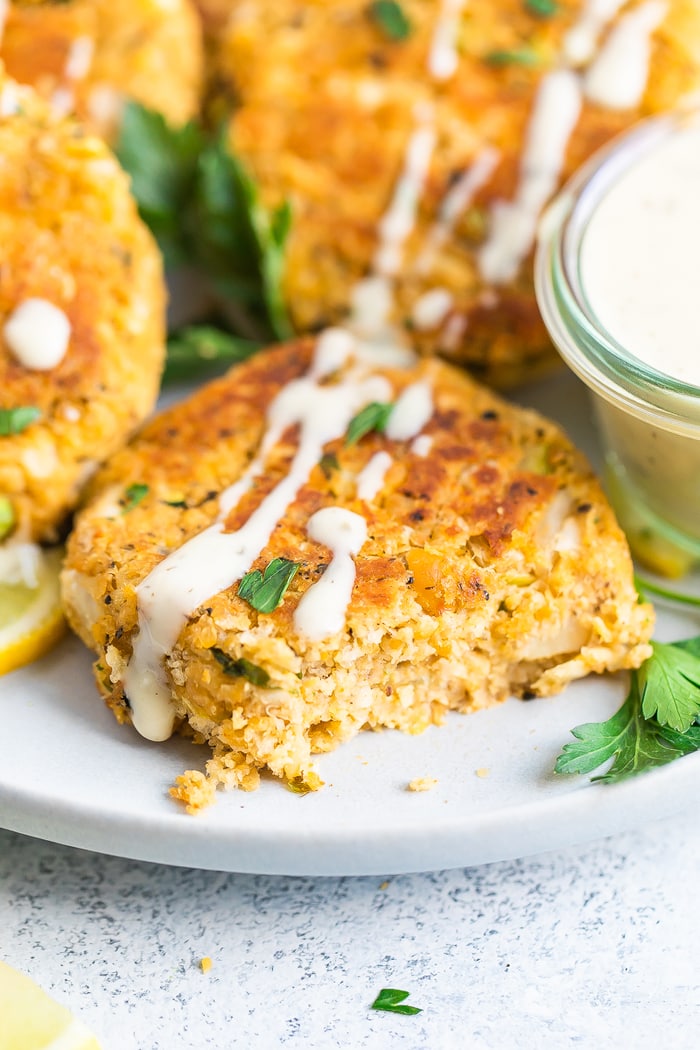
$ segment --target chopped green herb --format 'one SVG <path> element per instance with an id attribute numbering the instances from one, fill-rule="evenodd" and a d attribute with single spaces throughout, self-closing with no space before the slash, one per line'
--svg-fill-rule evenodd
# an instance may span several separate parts
<path id="1" fill-rule="evenodd" d="M 211 325 L 195 325 L 181 329 L 169 338 L 166 369 L 164 379 L 168 381 L 185 379 L 198 374 L 209 365 L 230 365 L 246 359 L 258 350 L 261 344 L 240 338 Z"/>
<path id="2" fill-rule="evenodd" d="M 299 796 L 306 796 L 313 790 L 303 782 L 301 778 L 296 778 L 292 780 L 285 781 L 285 786 L 287 790 Z"/>
<path id="3" fill-rule="evenodd" d="M 385 988 L 381 990 L 370 1008 L 405 1015 L 414 1015 L 422 1012 L 421 1008 L 415 1007 L 405 1004 L 405 1000 L 408 998 L 410 993 L 402 990 Z"/>
<path id="4" fill-rule="evenodd" d="M 232 677 L 243 677 L 257 687 L 265 688 L 269 687 L 270 676 L 264 669 L 245 658 L 233 658 L 217 647 L 213 647 L 210 651 L 216 660 L 221 666 L 225 674 Z"/>
<path id="5" fill-rule="evenodd" d="M 487 64 L 497 67 L 502 67 L 510 65 L 519 65 L 532 67 L 539 65 L 541 61 L 540 57 L 534 50 L 527 48 L 509 50 L 505 49 L 501 50 L 497 49 L 490 52 L 485 55 L 485 60 Z"/>
<path id="6" fill-rule="evenodd" d="M 330 479 L 331 476 L 335 471 L 339 470 L 339 462 L 335 453 L 325 453 L 321 458 L 319 462 L 319 466 L 326 479 Z"/>
<path id="7" fill-rule="evenodd" d="M 412 25 L 400 4 L 394 0 L 375 0 L 369 6 L 370 15 L 388 38 L 395 41 L 405 40 L 412 32 Z"/>
<path id="8" fill-rule="evenodd" d="M 380 432 L 384 431 L 394 406 L 393 403 L 372 402 L 364 407 L 350 422 L 345 440 L 346 446 L 356 443 L 369 432 L 376 430 Z"/>
<path id="9" fill-rule="evenodd" d="M 0 541 L 8 535 L 15 523 L 15 515 L 12 503 L 8 497 L 0 496 Z"/>
<path id="10" fill-rule="evenodd" d="M 524 5 L 528 12 L 537 17 L 547 18 L 555 15 L 558 11 L 559 6 L 556 0 L 524 0 Z"/>
<path id="11" fill-rule="evenodd" d="M 263 573 L 258 569 L 248 573 L 241 579 L 238 590 L 238 595 L 257 610 L 264 613 L 271 613 L 281 604 L 284 596 L 292 580 L 298 571 L 300 564 L 284 558 L 276 558 L 269 563 Z"/>
<path id="12" fill-rule="evenodd" d="M 571 731 L 577 741 L 566 744 L 555 765 L 556 773 L 583 774 L 593 772 L 608 760 L 614 759 L 607 772 L 591 779 L 598 781 L 615 782 L 654 767 L 663 765 L 700 749 L 700 725 L 695 724 L 692 715 L 700 710 L 700 693 L 687 674 L 700 676 L 700 637 L 664 646 L 654 643 L 654 655 L 637 671 L 632 672 L 629 692 L 621 708 L 607 722 L 582 724 Z M 687 727 L 681 732 L 674 728 L 670 721 Z M 665 650 L 676 650 L 675 655 L 671 655 Z M 680 687 L 681 695 L 674 694 Z M 695 663 L 693 668 L 688 657 Z"/>
<path id="13" fill-rule="evenodd" d="M 18 434 L 24 431 L 29 425 L 37 420 L 41 415 L 40 410 L 34 407 L 23 406 L 11 409 L 0 409 L 0 436 L 9 436 Z"/>
<path id="14" fill-rule="evenodd" d="M 122 514 L 126 514 L 143 501 L 149 491 L 149 486 L 142 483 L 134 483 L 127 488 L 125 492 L 125 497 L 123 504 Z"/>

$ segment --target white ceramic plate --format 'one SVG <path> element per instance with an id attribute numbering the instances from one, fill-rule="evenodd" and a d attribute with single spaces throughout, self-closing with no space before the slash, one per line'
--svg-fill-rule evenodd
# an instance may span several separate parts
<path id="1" fill-rule="evenodd" d="M 700 786 L 700 754 L 689 756 L 659 770 L 616 785 L 592 785 L 584 777 L 554 777 L 554 762 L 573 725 L 606 718 L 620 705 L 626 689 L 624 677 L 579 681 L 559 697 L 526 703 L 515 701 L 472 716 L 451 715 L 446 725 L 414 738 L 394 732 L 366 733 L 318 761 L 326 786 L 318 793 L 300 797 L 286 791 L 278 781 L 265 781 L 256 793 L 221 793 L 215 806 L 197 817 L 188 817 L 166 794 L 176 775 L 187 767 L 203 767 L 205 752 L 180 740 L 152 745 L 128 727 L 119 727 L 97 696 L 92 683 L 89 654 L 71 639 L 40 663 L 0 679 L 0 826 L 57 842 L 138 859 L 231 871 L 304 875 L 385 874 L 470 865 L 536 853 L 614 833 L 676 811 L 696 797 Z M 519 399 L 563 421 L 577 443 L 596 456 L 586 391 L 568 373 L 522 392 Z M 669 640 L 700 633 L 700 616 L 660 612 L 657 636 Z M 439 783 L 430 791 L 418 794 L 405 789 L 415 777 L 435 777 Z"/>

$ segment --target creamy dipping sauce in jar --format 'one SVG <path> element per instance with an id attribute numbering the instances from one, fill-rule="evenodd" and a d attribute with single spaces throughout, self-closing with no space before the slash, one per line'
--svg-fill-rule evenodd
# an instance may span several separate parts
<path id="1" fill-rule="evenodd" d="M 541 224 L 536 265 L 537 296 L 543 318 L 562 357 L 592 390 L 604 448 L 607 488 L 633 551 L 649 566 L 666 575 L 680 575 L 700 562 L 700 193 L 700 112 L 680 112 L 645 122 L 602 151 L 579 172 L 550 207 Z"/>

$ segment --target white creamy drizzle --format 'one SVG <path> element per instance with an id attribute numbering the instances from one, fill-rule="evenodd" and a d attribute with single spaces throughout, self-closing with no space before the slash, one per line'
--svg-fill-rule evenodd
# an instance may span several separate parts
<path id="1" fill-rule="evenodd" d="M 416 107 L 415 115 L 416 125 L 408 141 L 402 171 L 395 187 L 388 209 L 380 220 L 378 228 L 380 237 L 374 260 L 374 271 L 390 278 L 400 270 L 404 243 L 414 228 L 417 209 L 428 173 L 436 138 L 433 120 L 433 107 L 427 103 Z"/>
<path id="2" fill-rule="evenodd" d="M 421 458 L 425 458 L 429 453 L 433 444 L 433 435 L 421 434 L 413 440 L 410 446 L 410 451 L 415 455 Z"/>
<path id="3" fill-rule="evenodd" d="M 434 80 L 443 81 L 452 77 L 458 68 L 459 58 L 457 50 L 460 16 L 467 0 L 442 0 L 441 9 L 431 43 L 428 59 L 428 69 Z"/>
<path id="4" fill-rule="evenodd" d="M 0 0 L 0 46 L 2 43 L 6 22 L 9 11 L 9 0 Z"/>
<path id="5" fill-rule="evenodd" d="M 381 450 L 373 455 L 366 465 L 356 477 L 356 488 L 358 498 L 367 502 L 371 502 L 383 486 L 385 476 L 394 461 L 388 452 Z"/>
<path id="6" fill-rule="evenodd" d="M 579 118 L 582 104 L 582 90 L 580 78 L 573 71 L 562 69 L 547 74 L 540 82 L 527 132 L 524 154 L 521 160 L 519 183 L 514 201 L 497 201 L 492 210 L 490 235 L 478 254 L 480 271 L 485 280 L 498 284 L 513 280 L 533 243 L 540 213 L 558 185 L 570 137 Z"/>
<path id="7" fill-rule="evenodd" d="M 587 0 L 581 16 L 565 35 L 562 51 L 562 58 L 565 64 L 576 67 L 585 65 L 595 56 L 600 36 L 627 0 Z"/>
<path id="8" fill-rule="evenodd" d="M 240 479 L 221 495 L 218 520 L 165 558 L 137 587 L 139 630 L 124 680 L 124 688 L 131 704 L 133 724 L 142 735 L 153 740 L 164 740 L 172 733 L 173 715 L 170 692 L 162 659 L 171 651 L 189 615 L 208 598 L 224 590 L 242 577 L 268 543 L 271 534 L 318 462 L 326 444 L 343 436 L 353 416 L 369 402 L 390 400 L 393 392 L 387 379 L 356 368 L 336 385 L 320 385 L 326 367 L 337 367 L 342 336 L 333 330 L 319 340 L 318 353 L 308 374 L 284 386 L 268 408 L 266 431 L 259 452 Z M 239 530 L 225 533 L 225 519 L 264 468 L 266 457 L 288 428 L 299 424 L 299 443 L 288 473 L 264 499 Z M 353 344 L 346 339 L 345 345 L 349 352 Z"/>
<path id="9" fill-rule="evenodd" d="M 434 407 L 431 384 L 426 380 L 420 380 L 406 387 L 396 401 L 388 420 L 385 430 L 386 436 L 393 441 L 405 441 L 415 437 L 423 428 L 433 415 Z"/>
<path id="10" fill-rule="evenodd" d="M 643 98 L 648 80 L 651 55 L 651 37 L 667 15 L 667 4 L 661 0 L 650 0 L 638 8 L 624 15 L 612 30 L 595 60 L 586 72 L 584 79 L 584 93 L 588 99 L 610 109 L 621 110 L 638 107 Z"/>
<path id="11" fill-rule="evenodd" d="M 65 313 L 51 302 L 40 298 L 30 298 L 23 301 L 10 315 L 4 325 L 3 332 L 4 341 L 18 362 L 28 369 L 42 371 L 54 369 L 62 360 L 68 348 L 71 334 L 71 324 Z"/>
<path id="12" fill-rule="evenodd" d="M 89 36 L 81 36 L 72 41 L 63 71 L 63 76 L 65 83 L 54 91 L 51 98 L 51 106 L 55 115 L 61 117 L 68 116 L 75 109 L 75 99 L 74 86 L 88 75 L 92 64 L 94 53 L 94 41 Z"/>
<path id="13" fill-rule="evenodd" d="M 425 245 L 417 259 L 415 266 L 418 273 L 425 274 L 430 268 L 436 253 L 446 243 L 459 219 L 469 206 L 479 190 L 490 178 L 500 159 L 500 151 L 488 145 L 478 154 L 473 163 L 464 172 L 446 194 L 439 211 L 437 219 L 428 232 Z"/>
<path id="14" fill-rule="evenodd" d="M 428 290 L 415 301 L 412 308 L 411 318 L 415 328 L 420 331 L 427 331 L 437 328 L 443 323 L 452 307 L 454 300 L 452 293 L 448 289 L 439 287 Z"/>
<path id="15" fill-rule="evenodd" d="M 313 540 L 328 547 L 332 553 L 332 560 L 319 580 L 305 592 L 294 613 L 294 625 L 298 633 L 312 640 L 321 641 L 341 631 L 345 624 L 346 613 L 352 594 L 356 573 L 353 557 L 359 552 L 366 539 L 367 527 L 365 519 L 359 515 L 340 507 L 326 507 L 313 514 L 307 525 L 307 534 Z"/>

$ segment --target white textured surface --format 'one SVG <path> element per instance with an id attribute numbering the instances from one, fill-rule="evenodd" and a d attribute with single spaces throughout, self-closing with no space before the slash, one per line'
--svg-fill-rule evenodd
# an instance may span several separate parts
<path id="1" fill-rule="evenodd" d="M 163 867 L 99 856 L 0 832 L 0 956 L 30 974 L 99 1033 L 105 1050 L 203 1050 L 215 1047 L 402 1050 L 514 1050 L 536 1048 L 692 1050 L 697 1046 L 700 916 L 692 901 L 700 858 L 700 841 L 693 816 L 687 815 L 587 847 L 477 868 L 391 878 L 383 890 L 381 877 L 319 879 L 237 875 Z M 411 1017 L 375 1013 L 368 1008 L 380 987 L 405 988 L 424 1013 Z M 213 970 L 202 975 L 197 962 L 204 955 L 212 956 Z"/>

